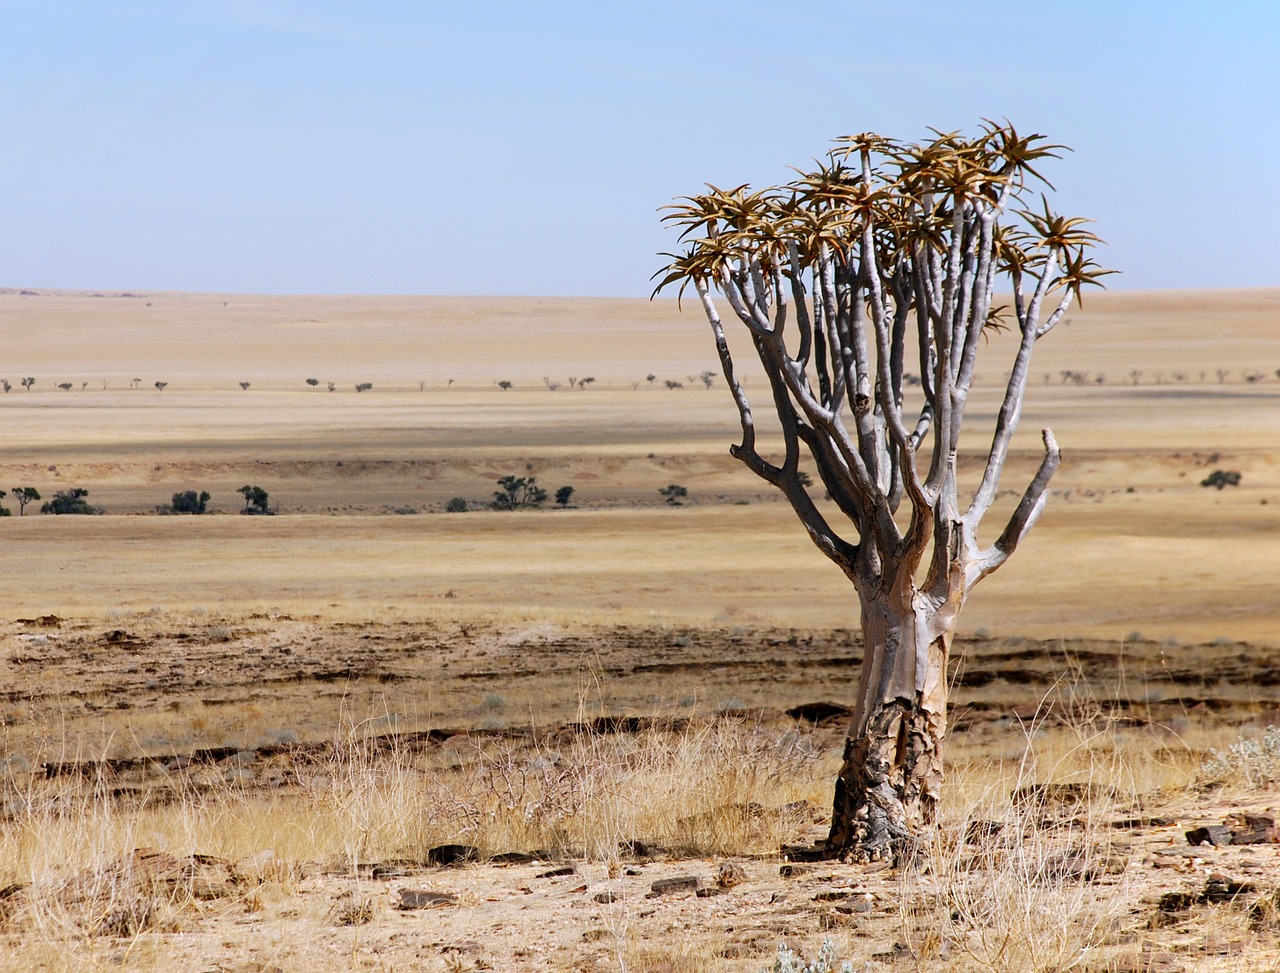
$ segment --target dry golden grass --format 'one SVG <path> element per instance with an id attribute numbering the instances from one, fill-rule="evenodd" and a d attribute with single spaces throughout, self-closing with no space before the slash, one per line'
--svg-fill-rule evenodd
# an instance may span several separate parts
<path id="1" fill-rule="evenodd" d="M 1163 891 L 1198 888 L 1208 870 L 1251 868 L 1258 884 L 1280 881 L 1275 853 L 1207 857 L 1211 864 L 1164 871 L 1150 853 L 1176 844 L 1180 828 L 1158 820 L 1191 807 L 1204 738 L 1167 738 L 1049 719 L 1064 697 L 1000 749 L 957 739 L 944 818 L 914 867 L 890 870 L 832 864 L 799 867 L 795 878 L 778 878 L 776 848 L 821 834 L 815 803 L 824 801 L 837 754 L 830 735 L 737 719 L 627 735 L 586 734 L 529 748 L 492 740 L 426 751 L 373 752 L 365 726 L 347 726 L 327 759 L 298 763 L 297 786 L 275 795 L 226 780 L 210 791 L 189 785 L 171 805 L 140 811 L 123 808 L 103 781 L 35 781 L 5 797 L 11 818 L 0 832 L 0 937 L 10 969 L 105 970 L 120 964 L 158 970 L 243 968 L 261 956 L 239 929 L 270 930 L 274 962 L 309 969 L 377 968 L 380 961 L 415 969 L 475 968 L 664 970 L 765 968 L 780 940 L 813 955 L 827 934 L 858 970 L 899 942 L 910 968 L 924 971 L 1129 970 L 1145 956 L 1182 953 L 1213 969 L 1258 969 L 1216 952 L 1243 949 L 1254 964 L 1277 961 L 1276 924 L 1249 918 L 1255 894 L 1234 905 L 1166 917 L 1153 904 Z M 448 842 L 474 844 L 485 854 L 541 848 L 542 864 L 413 870 L 431 847 Z M 716 860 L 740 861 L 740 883 L 709 899 L 644 897 L 653 880 L 692 873 L 713 887 Z M 137 848 L 155 848 L 171 863 L 205 855 L 176 885 L 130 868 Z M 395 911 L 396 889 L 409 886 L 456 896 L 456 904 L 425 916 Z M 645 865 L 619 845 L 637 841 L 666 849 Z M 1075 784 L 1075 789 L 1011 802 L 1009 795 L 1052 784 Z M 564 885 L 538 875 L 567 858 L 575 864 Z"/>

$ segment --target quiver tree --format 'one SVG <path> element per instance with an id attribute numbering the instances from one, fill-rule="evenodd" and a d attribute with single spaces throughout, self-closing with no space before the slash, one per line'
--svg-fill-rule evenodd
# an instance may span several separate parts
<path id="1" fill-rule="evenodd" d="M 975 138 L 945 133 L 920 144 L 901 143 L 869 133 L 842 138 L 815 169 L 784 185 L 753 192 L 748 185 L 682 198 L 663 219 L 683 228 L 684 253 L 671 255 L 655 293 L 673 283 L 696 291 L 712 329 L 721 367 L 740 416 L 742 436 L 730 453 L 785 495 L 815 545 L 850 578 L 860 601 L 865 658 L 836 786 L 827 852 L 839 856 L 878 857 L 910 840 L 934 819 L 943 777 L 941 745 L 946 723 L 947 664 L 956 620 L 974 586 L 1006 562 L 1044 507 L 1060 450 L 1046 428 L 1040 464 L 994 543 L 979 542 L 978 527 L 994 501 L 1019 419 L 1035 344 L 1053 329 L 1082 288 L 1105 273 L 1087 256 L 1097 238 L 1084 228 L 1085 220 L 1056 216 L 1043 196 L 1029 201 L 1033 182 L 1048 184 L 1034 167 L 1061 147 L 988 121 Z M 977 361 L 993 333 L 1005 329 L 1017 338 L 979 479 L 961 486 L 956 474 L 959 439 Z M 755 417 L 734 365 L 742 346 L 731 348 L 713 294 L 725 298 L 766 375 L 781 442 L 781 460 L 758 447 Z M 799 466 L 803 452 L 810 457 L 821 482 L 811 488 Z"/>

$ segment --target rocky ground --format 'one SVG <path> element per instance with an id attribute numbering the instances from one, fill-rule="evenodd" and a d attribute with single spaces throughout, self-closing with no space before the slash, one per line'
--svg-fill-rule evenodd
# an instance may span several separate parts
<path id="1" fill-rule="evenodd" d="M 859 969 L 1251 970 L 1276 968 L 1280 877 L 1275 784 L 1212 790 L 1183 786 L 1047 786 L 1001 795 L 1001 821 L 952 820 L 914 861 L 865 865 L 818 861 L 778 848 L 716 854 L 631 839 L 602 855 L 442 843 L 412 855 L 303 859 L 266 846 L 235 857 L 219 848 L 134 848 L 36 883 L 0 872 L 0 948 L 11 968 L 105 968 L 222 971 L 377 969 L 678 970 L 767 968 L 783 942 L 813 957 L 825 936 Z M 465 624 L 326 624 L 322 620 L 275 617 L 179 626 L 161 618 L 132 617 L 111 626 L 53 618 L 14 620 L 4 633 L 5 801 L 0 816 L 12 862 L 34 797 L 89 784 L 120 816 L 215 802 L 232 790 L 241 809 L 313 794 L 315 775 L 334 759 L 336 726 L 355 722 L 374 765 L 382 753 L 430 761 L 497 743 L 512 754 L 544 752 L 547 746 L 733 721 L 795 727 L 816 750 L 838 748 L 860 651 L 850 632 L 647 629 L 568 631 L 547 624 L 506 629 Z M 1280 651 L 1239 643 L 1177 648 L 1159 644 L 975 639 L 963 644 L 953 676 L 954 786 L 1021 732 L 1071 734 L 1085 726 L 1135 734 L 1150 750 L 1215 727 L 1257 727 L 1275 720 Z M 825 834 L 825 807 L 815 800 L 744 808 L 742 815 L 770 819 L 795 846 L 811 845 Z M 76 931 L 69 940 L 41 925 L 53 909 Z M 1071 945 L 1086 926 L 1085 952 Z"/>

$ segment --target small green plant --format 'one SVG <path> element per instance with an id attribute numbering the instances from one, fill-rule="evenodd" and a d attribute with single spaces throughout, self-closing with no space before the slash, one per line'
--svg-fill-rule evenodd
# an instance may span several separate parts
<path id="1" fill-rule="evenodd" d="M 568 505 L 574 492 L 573 486 L 562 486 L 555 492 L 555 503 L 562 508 Z"/>
<path id="2" fill-rule="evenodd" d="M 658 490 L 659 494 L 664 497 L 667 504 L 673 506 L 681 506 L 684 500 L 688 495 L 688 491 L 685 487 L 675 484 L 671 484 Z"/>
<path id="3" fill-rule="evenodd" d="M 169 512 L 175 514 L 188 514 L 197 515 L 206 513 L 207 504 L 211 497 L 208 492 L 203 491 L 198 494 L 193 489 L 176 493 L 172 497 Z"/>
<path id="4" fill-rule="evenodd" d="M 1207 488 L 1212 487 L 1221 490 L 1228 486 L 1238 486 L 1242 477 L 1241 473 L 1237 471 L 1215 470 L 1201 481 L 1200 485 Z"/>
<path id="5" fill-rule="evenodd" d="M 445 504 L 445 511 L 451 513 L 467 512 L 469 508 L 468 501 L 462 497 L 453 497 Z"/>
<path id="6" fill-rule="evenodd" d="M 52 499 L 44 503 L 41 508 L 41 513 L 59 515 L 92 515 L 101 513 L 101 510 L 90 505 L 84 498 L 88 496 L 89 490 L 81 488 L 74 488 L 66 491 L 57 491 Z"/>
<path id="7" fill-rule="evenodd" d="M 237 492 L 245 497 L 245 507 L 240 513 L 247 515 L 269 515 L 273 513 L 268 504 L 268 492 L 260 487 L 247 485 L 241 487 Z"/>
<path id="8" fill-rule="evenodd" d="M 40 500 L 41 496 L 38 490 L 33 487 L 15 487 L 13 491 L 14 498 L 18 503 L 20 516 L 24 515 L 26 505 L 33 501 Z"/>
<path id="9" fill-rule="evenodd" d="M 501 489 L 494 492 L 494 499 L 491 504 L 492 508 L 498 510 L 509 510 L 533 508 L 539 507 L 547 498 L 547 492 L 536 485 L 536 477 L 505 476 L 496 481 Z"/>

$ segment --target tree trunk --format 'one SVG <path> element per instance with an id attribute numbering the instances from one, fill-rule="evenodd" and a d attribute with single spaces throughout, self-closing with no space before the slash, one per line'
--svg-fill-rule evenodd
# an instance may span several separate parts
<path id="1" fill-rule="evenodd" d="M 898 854 L 912 845 L 934 820 L 943 780 L 941 746 L 946 720 L 947 662 L 951 631 L 936 632 L 938 616 L 919 605 L 920 597 L 914 591 L 905 600 L 877 598 L 863 609 L 864 659 L 859 683 L 858 702 L 846 739 L 842 766 L 837 777 L 827 851 L 834 856 L 868 861 Z"/>

